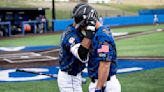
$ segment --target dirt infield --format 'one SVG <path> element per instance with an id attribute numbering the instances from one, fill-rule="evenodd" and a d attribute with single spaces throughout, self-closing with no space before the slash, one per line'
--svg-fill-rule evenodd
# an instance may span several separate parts
<path id="1" fill-rule="evenodd" d="M 60 49 L 51 49 L 49 50 L 42 51 L 28 52 L 6 52 L 0 53 L 0 67 L 3 68 L 24 68 L 35 67 L 52 66 L 58 66 L 59 62 L 58 61 L 58 54 Z M 119 40 L 126 39 L 139 36 L 144 35 L 150 34 L 158 31 L 154 30 L 151 30 L 151 31 L 142 32 L 132 33 L 127 35 L 115 37 L 117 38 L 114 39 Z M 144 56 L 137 57 L 121 56 L 120 55 L 119 59 L 144 59 L 149 60 L 147 59 L 156 60 L 164 60 L 164 57 L 159 57 L 159 56 L 157 57 L 153 56 L 155 57 L 150 56 L 152 57 L 142 57 Z M 159 31 L 162 32 L 164 31 Z"/>
<path id="2" fill-rule="evenodd" d="M 48 59 L 47 61 L 45 57 L 58 57 L 59 50 L 57 49 L 52 49 L 50 50 L 41 51 L 31 52 L 19 52 L 21 51 L 16 52 L 1 54 L 0 56 L 0 67 L 3 68 L 20 68 L 35 67 L 51 66 L 57 66 L 58 64 L 58 58 L 54 59 Z M 12 61 L 14 62 L 8 62 L 5 58 L 4 60 L 5 56 L 8 60 L 10 59 Z M 38 54 L 38 56 L 30 55 L 31 53 Z M 2 54 L 4 58 L 1 58 L 2 56 Z M 25 58 L 22 58 L 23 57 Z M 18 62 L 19 61 L 21 62 Z"/>

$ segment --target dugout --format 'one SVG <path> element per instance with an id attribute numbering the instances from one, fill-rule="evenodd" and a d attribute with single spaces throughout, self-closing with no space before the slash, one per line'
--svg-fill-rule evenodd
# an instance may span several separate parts
<path id="1" fill-rule="evenodd" d="M 21 29 L 22 25 L 21 27 L 23 21 L 36 20 L 36 18 L 40 15 L 45 16 L 45 10 L 49 8 L 10 8 L 0 7 L 0 22 L 11 22 L 11 28 L 12 34 L 14 34 L 22 30 L 18 30 Z"/>

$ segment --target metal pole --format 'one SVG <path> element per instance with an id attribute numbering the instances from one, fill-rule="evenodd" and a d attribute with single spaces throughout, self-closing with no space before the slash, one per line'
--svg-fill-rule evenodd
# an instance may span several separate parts
<path id="1" fill-rule="evenodd" d="M 56 1 L 52 0 L 52 30 L 55 31 L 55 21 L 54 20 L 56 19 L 55 12 L 55 2 Z"/>
<path id="2" fill-rule="evenodd" d="M 55 12 L 55 2 L 56 1 L 52 0 L 52 19 L 56 19 Z"/>

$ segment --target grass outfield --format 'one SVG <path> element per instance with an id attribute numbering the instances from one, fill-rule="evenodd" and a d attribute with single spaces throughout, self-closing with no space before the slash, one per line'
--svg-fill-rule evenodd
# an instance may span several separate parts
<path id="1" fill-rule="evenodd" d="M 164 92 L 164 88 L 163 87 L 164 81 L 163 76 L 164 78 L 164 73 L 161 72 L 164 72 L 164 68 L 159 68 L 157 69 L 149 70 L 138 72 L 126 74 L 120 74 L 117 76 L 122 86 L 122 92 Z M 34 81 L 32 82 L 16 82 L 4 83 L 0 83 L 0 92 L 59 92 L 58 86 L 57 85 L 57 81 Z M 88 92 L 89 79 L 87 79 L 87 83 L 83 85 L 83 88 L 84 92 Z"/>
<path id="2" fill-rule="evenodd" d="M 164 72 L 164 68 L 157 68 L 159 69 L 148 70 L 134 73 L 126 74 L 119 75 L 118 78 L 120 81 L 122 85 L 122 92 L 164 92 L 163 83 L 164 85 L 164 73 L 161 72 Z"/>
<path id="3" fill-rule="evenodd" d="M 52 35 L 48 35 L 44 36 L 46 35 L 38 36 L 28 37 L 20 38 L 5 40 L 0 40 L 0 46 L 29 46 L 44 45 L 58 45 L 60 41 L 60 35 L 62 34 L 56 34 Z M 116 28 L 110 29 L 114 32 L 131 32 L 129 33 L 136 32 L 147 31 L 158 28 L 164 28 L 164 24 L 163 24 L 156 26 L 152 25 L 138 26 L 130 27 L 120 28 Z"/>
<path id="4" fill-rule="evenodd" d="M 113 28 L 112 31 L 115 32 L 127 32 L 131 33 L 134 32 L 138 32 L 149 31 L 155 29 L 159 29 L 160 28 L 164 29 L 164 24 L 159 24 L 161 25 L 148 25 L 138 26 L 134 26 L 122 28 Z"/>
<path id="5" fill-rule="evenodd" d="M 159 32 L 161 33 L 155 33 L 147 35 L 139 36 L 134 38 L 126 39 L 118 41 L 116 41 L 117 45 L 118 53 L 119 56 L 164 56 L 164 48 L 163 50 L 164 44 L 164 40 L 163 42 L 164 36 L 164 32 Z M 20 38 L 5 40 L 0 40 L 0 46 L 29 46 L 46 45 L 59 45 L 60 39 L 60 35 L 62 34 L 55 34 L 53 35 L 47 35 L 28 37 Z M 155 28 L 154 27 L 154 25 L 150 26 L 141 26 L 129 27 L 125 28 L 111 29 L 115 32 L 130 32 L 147 31 Z M 155 26 L 157 28 L 164 28 L 163 24 L 158 26 Z"/>
<path id="6" fill-rule="evenodd" d="M 119 9 L 123 11 L 134 12 L 134 13 L 137 12 L 142 9 L 151 9 L 164 8 L 164 6 L 162 5 L 146 5 L 132 4 L 116 4 L 113 3 L 109 4 L 104 4 L 107 6 Z"/>
<path id="7" fill-rule="evenodd" d="M 124 56 L 122 55 L 131 56 L 164 56 L 164 32 L 159 32 L 155 33 L 147 35 L 140 36 L 133 38 L 126 39 L 118 41 L 116 41 L 117 48 L 118 54 L 118 56 Z"/>
<path id="8" fill-rule="evenodd" d="M 61 34 L 55 34 L 53 35 L 48 35 L 44 36 L 46 35 L 37 36 L 27 37 L 29 36 L 22 38 L 18 38 L 6 40 L 0 40 L 0 46 L 33 46 L 48 45 L 59 45 L 60 39 Z"/>

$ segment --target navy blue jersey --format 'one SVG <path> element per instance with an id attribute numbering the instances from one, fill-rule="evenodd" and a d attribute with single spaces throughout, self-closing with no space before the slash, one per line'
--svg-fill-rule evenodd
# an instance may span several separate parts
<path id="1" fill-rule="evenodd" d="M 90 58 L 88 64 L 88 70 L 89 76 L 93 78 L 98 79 L 98 69 L 100 61 L 109 62 L 110 60 L 111 64 L 109 74 L 108 78 L 109 77 L 110 79 L 110 76 L 115 75 L 117 70 L 117 58 L 116 47 L 114 39 L 111 32 L 109 28 L 104 26 L 101 26 L 97 31 L 94 38 L 93 37 L 91 49 L 92 49 L 90 52 Z"/>
<path id="2" fill-rule="evenodd" d="M 78 43 L 82 43 L 81 42 L 83 38 L 83 35 L 79 32 L 72 26 L 69 26 L 65 32 L 63 34 L 61 38 L 61 49 L 59 57 L 59 62 L 61 71 L 65 71 L 70 73 L 74 75 L 75 75 L 80 72 L 85 68 L 85 63 L 83 63 L 78 59 L 74 56 L 70 50 L 71 46 L 72 46 Z"/>

